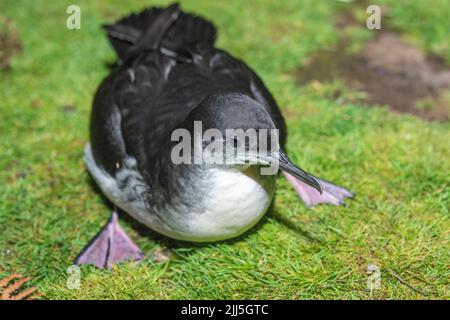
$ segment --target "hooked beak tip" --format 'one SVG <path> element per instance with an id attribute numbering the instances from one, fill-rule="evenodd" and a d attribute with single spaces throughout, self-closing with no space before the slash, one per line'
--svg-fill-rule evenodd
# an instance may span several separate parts
<path id="1" fill-rule="evenodd" d="M 309 173 L 298 167 L 285 155 L 283 151 L 279 150 L 279 165 L 280 169 L 286 172 L 307 184 L 315 189 L 321 194 L 323 193 L 323 187 L 319 179 Z"/>

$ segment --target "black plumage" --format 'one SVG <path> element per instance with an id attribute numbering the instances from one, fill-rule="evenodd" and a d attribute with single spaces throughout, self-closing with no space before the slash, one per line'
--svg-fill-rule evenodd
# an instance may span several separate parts
<path id="1" fill-rule="evenodd" d="M 148 227 L 171 238 L 199 242 L 223 240 L 238 236 L 256 224 L 268 209 L 275 193 L 275 175 L 279 167 L 307 205 L 311 206 L 321 203 L 342 204 L 344 198 L 353 196 L 350 191 L 314 177 L 292 163 L 282 150 L 286 140 L 286 127 L 278 106 L 260 78 L 246 64 L 214 46 L 216 28 L 205 19 L 182 12 L 177 4 L 164 8 L 151 8 L 124 18 L 113 24 L 104 26 L 110 41 L 118 56 L 117 66 L 101 84 L 95 96 L 91 115 L 90 142 L 84 151 L 87 168 L 106 196 L 117 206 Z M 191 134 L 196 120 L 201 121 L 205 129 L 217 129 L 222 133 L 228 129 L 254 129 L 279 130 L 277 148 L 262 153 L 250 148 L 240 151 L 236 145 L 227 148 L 237 153 L 230 163 L 209 165 L 204 163 L 176 164 L 170 154 L 175 143 L 170 137 L 176 128 L 185 128 Z M 115 210 L 108 223 L 76 259 L 75 264 L 93 264 L 101 268 L 129 259 L 140 260 L 144 255 L 120 227 Z M 261 167 L 277 164 L 275 172 L 263 175 Z M 249 151 L 255 162 L 250 164 L 242 159 L 242 154 Z M 194 141 L 193 145 L 203 148 L 204 141 Z"/>
<path id="2" fill-rule="evenodd" d="M 209 96 L 227 92 L 242 93 L 256 100 L 265 108 L 280 131 L 281 144 L 283 145 L 286 137 L 285 123 L 274 99 L 258 76 L 244 63 L 224 51 L 214 47 L 216 28 L 203 18 L 180 12 L 177 4 L 164 9 L 160 8 L 147 9 L 138 14 L 133 14 L 112 25 L 105 26 L 108 36 L 122 63 L 102 82 L 94 99 L 91 122 L 91 143 L 95 161 L 113 176 L 117 166 L 127 153 L 136 158 L 141 172 L 148 178 L 156 162 L 155 157 L 170 140 L 170 133 L 182 123 L 193 109 Z"/>

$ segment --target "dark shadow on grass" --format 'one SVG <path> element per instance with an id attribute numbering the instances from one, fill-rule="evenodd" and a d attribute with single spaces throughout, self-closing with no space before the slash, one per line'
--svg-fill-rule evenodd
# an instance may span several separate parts
<path id="1" fill-rule="evenodd" d="M 310 242 L 313 242 L 322 244 L 326 243 L 324 241 L 318 238 L 303 228 L 298 224 L 295 223 L 291 221 L 287 218 L 281 215 L 275 211 L 273 211 L 269 213 L 274 221 L 281 224 L 290 230 L 293 231 Z"/>
<path id="2" fill-rule="evenodd" d="M 111 71 L 112 70 L 118 67 L 120 65 L 116 62 L 118 61 L 113 61 L 109 60 L 107 61 L 103 61 L 103 64 L 107 69 Z"/>
<path id="3" fill-rule="evenodd" d="M 104 194 L 96 183 L 95 181 L 89 173 L 88 171 L 88 176 L 86 180 L 93 192 L 99 195 L 104 205 L 109 207 L 111 210 L 112 211 L 114 206 L 111 202 Z"/>

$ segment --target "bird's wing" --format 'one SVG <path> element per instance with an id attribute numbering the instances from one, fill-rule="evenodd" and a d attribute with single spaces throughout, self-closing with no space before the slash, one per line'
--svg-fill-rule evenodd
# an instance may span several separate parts
<path id="1" fill-rule="evenodd" d="M 113 71 L 101 84 L 95 96 L 91 116 L 91 125 L 90 129 L 93 154 L 95 161 L 111 174 L 115 173 L 117 165 L 128 155 L 137 158 L 139 164 L 144 164 L 146 160 L 143 146 L 144 136 L 144 127 L 154 127 L 152 123 L 157 120 L 152 118 L 160 90 L 167 80 L 167 76 L 173 64 L 172 60 L 161 55 L 157 52 L 150 52 L 142 63 L 125 67 L 121 67 Z M 158 135 L 156 128 L 153 134 Z"/>
<path id="2" fill-rule="evenodd" d="M 91 140 L 94 158 L 110 173 L 114 173 L 117 163 L 128 154 L 138 158 L 139 165 L 146 168 L 147 158 L 151 158 L 159 139 L 167 133 L 167 129 L 189 112 L 185 95 L 179 93 L 180 87 L 188 87 L 186 81 L 163 88 L 177 63 L 182 63 L 190 69 L 193 65 L 189 49 L 198 45 L 205 47 L 212 47 L 215 39 L 216 29 L 211 23 L 202 18 L 181 12 L 177 4 L 162 8 L 150 8 L 123 18 L 113 24 L 104 26 L 110 41 L 122 63 L 101 85 L 94 100 L 91 123 Z M 151 135 L 146 146 L 143 145 L 145 135 Z M 151 150 L 150 154 L 145 154 L 144 150 Z M 195 76 L 190 79 L 195 82 Z"/>

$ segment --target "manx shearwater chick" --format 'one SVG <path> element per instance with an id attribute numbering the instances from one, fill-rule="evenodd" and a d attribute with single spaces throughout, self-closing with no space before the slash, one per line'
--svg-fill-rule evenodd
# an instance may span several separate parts
<path id="1" fill-rule="evenodd" d="M 257 74 L 243 62 L 215 47 L 216 30 L 212 23 L 200 17 L 182 12 L 176 3 L 165 8 L 150 8 L 128 16 L 113 24 L 103 26 L 118 57 L 117 65 L 101 84 L 94 98 L 90 127 L 90 142 L 85 149 L 85 162 L 90 173 L 104 194 L 118 207 L 149 228 L 170 238 L 196 242 L 208 242 L 233 238 L 247 231 L 259 221 L 269 208 L 274 194 L 276 174 L 262 174 L 262 168 L 277 164 L 307 206 L 312 206 L 321 203 L 342 204 L 345 197 L 351 197 L 352 193 L 346 189 L 317 178 L 293 164 L 283 151 L 286 139 L 286 126 L 278 105 Z M 144 256 L 119 225 L 115 209 L 108 223 L 76 258 L 76 264 L 93 264 L 100 268 L 110 268 L 113 264 L 128 259 L 139 260 Z M 196 162 L 192 153 L 184 150 L 180 157 L 195 160 L 189 163 L 174 161 L 173 151 L 179 141 L 174 141 L 173 134 L 177 129 L 196 137 L 196 123 L 200 123 L 203 131 L 213 129 L 222 134 L 225 154 L 233 154 L 225 163 Z M 226 135 L 226 130 L 253 130 L 258 133 L 257 144 L 266 140 L 267 152 L 263 153 L 249 143 Z M 203 139 L 194 139 L 189 144 L 191 150 L 204 151 L 208 146 Z M 277 132 L 277 141 L 273 142 L 270 132 Z"/>

